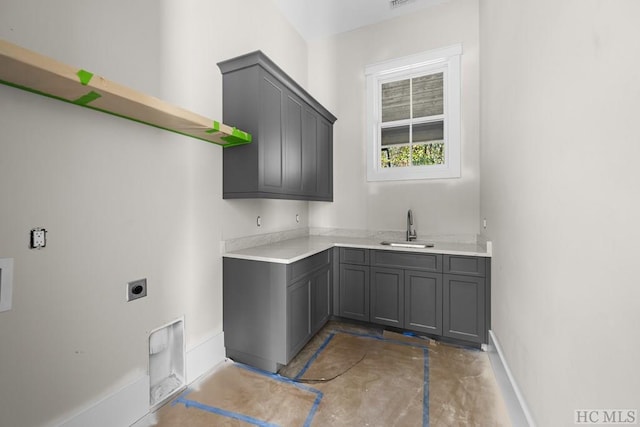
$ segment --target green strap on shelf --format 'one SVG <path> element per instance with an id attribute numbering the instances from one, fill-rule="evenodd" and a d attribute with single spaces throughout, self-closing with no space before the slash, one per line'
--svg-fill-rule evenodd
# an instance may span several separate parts
<path id="1" fill-rule="evenodd" d="M 81 105 L 86 105 L 95 100 L 101 97 L 101 94 L 98 93 L 94 91 L 90 91 L 90 92 L 77 99 L 73 101 L 74 104 Z"/>
<path id="2" fill-rule="evenodd" d="M 228 143 L 228 146 L 244 144 L 248 143 L 252 141 L 252 137 L 249 133 L 233 128 L 231 135 L 226 136 L 219 138 Z"/>
<path id="3" fill-rule="evenodd" d="M 251 142 L 252 141 L 252 137 L 249 133 L 239 130 L 234 127 L 232 131 L 232 136 L 240 139 L 247 142 Z"/>
<path id="4" fill-rule="evenodd" d="M 218 121 L 214 121 L 213 123 L 213 127 L 205 131 L 206 133 L 211 134 L 217 132 L 219 132 L 220 128 L 220 124 Z"/>
<path id="5" fill-rule="evenodd" d="M 231 134 L 219 138 L 227 143 L 225 147 L 244 144 L 251 142 L 252 138 L 251 134 L 237 129 L 234 127 Z M 211 134 L 218 132 L 220 132 L 220 122 L 214 120 L 213 127 L 205 131 L 206 133 Z"/>
<path id="6" fill-rule="evenodd" d="M 80 80 L 80 83 L 85 86 L 89 83 L 93 76 L 93 73 L 91 73 L 85 70 L 81 69 L 76 73 Z"/>
<path id="7" fill-rule="evenodd" d="M 95 100 L 101 97 L 101 94 L 94 91 L 90 91 L 90 92 L 77 99 L 71 102 L 78 105 L 86 105 Z M 88 85 L 92 78 L 94 74 L 85 70 L 81 69 L 76 73 L 79 79 L 81 84 L 84 86 Z"/>

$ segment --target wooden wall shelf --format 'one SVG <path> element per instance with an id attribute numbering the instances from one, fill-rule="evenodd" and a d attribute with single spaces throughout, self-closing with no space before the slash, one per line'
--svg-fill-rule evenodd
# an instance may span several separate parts
<path id="1" fill-rule="evenodd" d="M 82 69 L 75 68 L 8 42 L 0 39 L 0 83 L 56 99 L 107 113 L 202 140 L 218 144 L 224 147 L 246 144 L 251 142 L 251 135 L 247 133 L 173 105 L 154 97 L 136 91 Z"/>

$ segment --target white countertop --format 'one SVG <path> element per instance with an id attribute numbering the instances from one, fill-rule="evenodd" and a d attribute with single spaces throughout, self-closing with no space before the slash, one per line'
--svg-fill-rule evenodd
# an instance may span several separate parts
<path id="1" fill-rule="evenodd" d="M 443 254 L 491 257 L 491 245 L 489 241 L 486 246 L 470 243 L 435 242 L 434 247 L 421 249 L 415 248 L 392 247 L 380 244 L 381 239 L 335 236 L 307 236 L 234 251 L 227 252 L 223 256 L 229 258 L 243 259 L 276 263 L 289 264 L 334 247 L 349 247 L 371 249 Z"/>

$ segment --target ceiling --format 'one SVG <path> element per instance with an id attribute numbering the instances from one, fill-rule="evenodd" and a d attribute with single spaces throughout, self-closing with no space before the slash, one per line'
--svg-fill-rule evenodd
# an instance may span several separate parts
<path id="1" fill-rule="evenodd" d="M 395 18 L 437 4 L 443 3 L 448 0 L 398 0 L 401 4 L 392 8 L 390 0 L 273 0 L 289 21 L 307 41 L 325 37 L 352 30 L 357 28 Z"/>

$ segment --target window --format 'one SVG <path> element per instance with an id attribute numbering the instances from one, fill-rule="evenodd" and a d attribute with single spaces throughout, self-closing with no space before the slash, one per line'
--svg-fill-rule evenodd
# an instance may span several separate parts
<path id="1" fill-rule="evenodd" d="M 446 178 L 460 177 L 460 59 L 462 45 L 448 47 L 372 65 L 366 67 L 367 97 L 367 176 L 369 181 Z"/>

